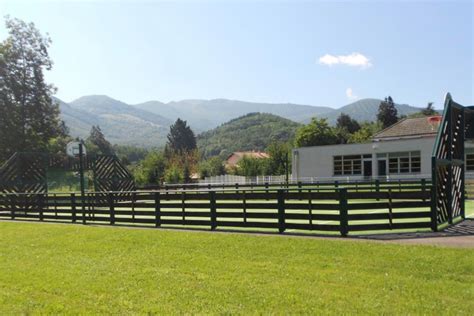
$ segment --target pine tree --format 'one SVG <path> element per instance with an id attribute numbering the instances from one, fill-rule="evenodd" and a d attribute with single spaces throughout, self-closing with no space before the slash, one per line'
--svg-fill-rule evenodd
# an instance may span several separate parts
<path id="1" fill-rule="evenodd" d="M 184 153 L 189 152 L 196 149 L 196 138 L 193 132 L 186 122 L 178 118 L 174 124 L 170 127 L 170 131 L 167 137 L 168 140 L 167 145 L 167 149 L 174 153 Z"/>
<path id="2" fill-rule="evenodd" d="M 7 158 L 17 151 L 43 151 L 47 149 L 50 139 L 61 136 L 64 130 L 59 117 L 59 108 L 52 98 L 55 88 L 45 82 L 43 71 L 52 69 L 52 62 L 47 52 L 51 42 L 50 38 L 42 35 L 35 27 L 33 23 L 28 24 L 18 19 L 11 19 L 7 16 L 6 25 L 9 35 L 0 45 L 0 149 L 0 160 Z"/>
<path id="3" fill-rule="evenodd" d="M 107 141 L 99 126 L 92 126 L 91 130 L 90 135 L 86 141 L 86 147 L 89 147 L 89 152 L 92 153 L 100 154 L 105 155 L 110 155 L 114 154 L 113 148 L 111 144 Z"/>
<path id="4" fill-rule="evenodd" d="M 398 112 L 391 96 L 388 96 L 385 100 L 381 102 L 379 108 L 377 116 L 377 120 L 382 123 L 382 128 L 386 128 L 394 124 L 398 121 Z"/>
<path id="5" fill-rule="evenodd" d="M 361 127 L 357 120 L 351 118 L 349 114 L 341 113 L 339 117 L 337 119 L 336 127 L 342 129 L 346 129 L 348 133 L 352 134 L 359 130 Z"/>

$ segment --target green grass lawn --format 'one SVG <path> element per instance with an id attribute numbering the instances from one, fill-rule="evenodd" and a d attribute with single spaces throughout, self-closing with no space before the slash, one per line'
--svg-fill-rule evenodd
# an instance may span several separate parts
<path id="1" fill-rule="evenodd" d="M 294 313 L 421 314 L 470 314 L 474 308 L 474 250 L 464 249 L 343 241 L 325 239 L 177 231 L 55 224 L 17 223 L 2 222 L 0 226 L 1 247 L 0 256 L 0 314 L 37 313 L 230 313 Z"/>
<path id="2" fill-rule="evenodd" d="M 468 218 L 474 218 L 474 200 L 466 200 L 465 206 L 466 216 Z"/>

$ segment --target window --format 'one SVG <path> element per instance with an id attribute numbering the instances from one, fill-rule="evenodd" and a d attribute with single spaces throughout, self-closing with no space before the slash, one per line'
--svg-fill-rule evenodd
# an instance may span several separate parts
<path id="1" fill-rule="evenodd" d="M 334 159 L 334 175 L 342 175 L 342 156 L 335 156 Z"/>
<path id="2" fill-rule="evenodd" d="M 412 155 L 411 160 L 411 172 L 413 173 L 417 173 L 421 172 L 421 161 L 419 156 L 417 157 L 415 156 L 414 158 Z"/>
<path id="3" fill-rule="evenodd" d="M 466 170 L 469 171 L 474 171 L 474 154 L 467 154 L 466 157 Z"/>
<path id="4" fill-rule="evenodd" d="M 365 155 L 358 155 L 338 156 L 334 156 L 334 175 L 362 175 L 362 159 L 366 157 L 371 157 L 370 153 Z"/>
<path id="5" fill-rule="evenodd" d="M 390 158 L 389 161 L 389 173 L 398 173 L 398 158 Z"/>
<path id="6" fill-rule="evenodd" d="M 413 152 L 409 152 L 389 153 L 389 173 L 392 174 L 415 173 L 421 172 L 421 166 L 420 151 L 415 151 Z"/>
<path id="7" fill-rule="evenodd" d="M 409 173 L 410 171 L 410 158 L 408 157 L 400 157 L 399 160 L 400 163 L 399 170 L 400 173 Z"/>

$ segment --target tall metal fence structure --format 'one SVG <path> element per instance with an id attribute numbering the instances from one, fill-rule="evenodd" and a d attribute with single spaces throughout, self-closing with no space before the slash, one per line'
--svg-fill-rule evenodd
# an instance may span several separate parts
<path id="1" fill-rule="evenodd" d="M 465 149 L 464 147 L 466 139 L 474 139 L 474 110 L 470 107 L 465 107 L 453 101 L 452 96 L 448 93 L 445 99 L 445 104 L 444 111 L 433 150 L 432 163 L 432 177 L 433 193 L 432 198 L 433 202 L 432 209 L 433 225 L 432 229 L 436 231 L 438 226 L 447 223 L 452 224 L 453 220 L 460 217 L 464 219 L 465 215 L 466 184 L 465 177 Z"/>

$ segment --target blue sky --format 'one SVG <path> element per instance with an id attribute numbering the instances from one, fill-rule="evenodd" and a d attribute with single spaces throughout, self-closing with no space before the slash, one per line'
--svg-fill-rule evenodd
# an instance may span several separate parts
<path id="1" fill-rule="evenodd" d="M 49 33 L 53 41 L 50 53 L 55 67 L 46 77 L 59 88 L 57 96 L 66 101 L 90 94 L 104 94 L 129 103 L 157 100 L 168 102 L 172 100 L 224 98 L 264 102 L 283 102 L 339 107 L 359 98 L 392 96 L 396 102 L 422 106 L 432 100 L 439 109 L 446 91 L 462 104 L 474 104 L 474 35 L 473 24 L 474 6 L 472 1 L 428 2 L 394 1 L 379 3 L 373 1 L 331 2 L 305 1 L 217 1 L 139 2 L 135 1 L 33 2 L 20 1 L 0 2 L 0 13 L 34 22 L 41 31 Z M 0 29 L 0 39 L 6 37 L 3 25 Z"/>

